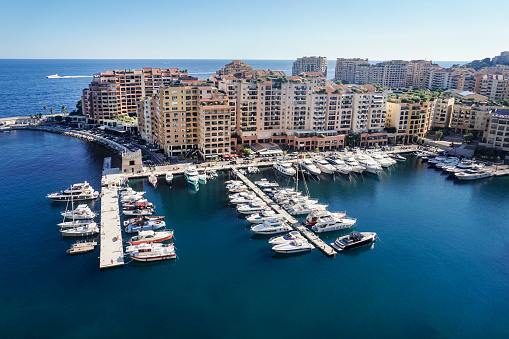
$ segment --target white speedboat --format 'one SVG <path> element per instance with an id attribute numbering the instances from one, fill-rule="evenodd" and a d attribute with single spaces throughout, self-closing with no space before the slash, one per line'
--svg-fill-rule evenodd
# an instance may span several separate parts
<path id="1" fill-rule="evenodd" d="M 265 210 L 261 212 L 252 214 L 246 218 L 247 221 L 253 224 L 257 224 L 265 222 L 266 220 L 273 219 L 284 219 L 284 216 L 279 214 L 275 214 L 277 213 L 271 209 L 267 210 Z"/>
<path id="2" fill-rule="evenodd" d="M 354 226 L 356 222 L 356 219 L 344 217 L 343 218 L 339 218 L 332 216 L 326 216 L 318 219 L 316 223 L 312 226 L 312 230 L 318 233 L 336 231 L 346 229 Z"/>
<path id="3" fill-rule="evenodd" d="M 365 157 L 361 157 L 357 158 L 357 162 L 358 161 L 360 165 L 364 167 L 366 172 L 374 174 L 379 175 L 382 173 L 382 169 L 381 165 L 369 157 L 369 159 L 366 155 Z"/>
<path id="4" fill-rule="evenodd" d="M 241 198 L 253 199 L 257 197 L 256 193 L 248 191 L 249 192 L 241 192 L 229 195 L 228 198 L 230 200 Z"/>
<path id="5" fill-rule="evenodd" d="M 167 172 L 165 176 L 165 180 L 168 185 L 172 185 L 174 176 L 173 175 L 171 172 Z"/>
<path id="6" fill-rule="evenodd" d="M 374 153 L 370 154 L 371 158 L 375 160 L 377 162 L 383 167 L 388 167 L 397 162 L 395 161 L 393 162 L 389 159 L 391 158 L 386 158 L 380 153 Z"/>
<path id="7" fill-rule="evenodd" d="M 199 187 L 199 177 L 198 172 L 195 166 L 189 166 L 184 170 L 184 175 L 187 185 L 195 189 Z"/>
<path id="8" fill-rule="evenodd" d="M 46 76 L 47 78 L 52 79 L 56 79 L 63 78 L 57 74 L 52 74 L 54 75 L 50 75 Z"/>
<path id="9" fill-rule="evenodd" d="M 322 172 L 328 174 L 334 174 L 334 173 L 336 170 L 334 166 L 329 163 L 329 162 L 322 158 L 316 158 L 313 160 L 313 164 L 315 164 L 321 171 Z"/>
<path id="10" fill-rule="evenodd" d="M 155 189 L 157 186 L 157 176 L 153 175 L 151 175 L 148 177 L 148 181 Z"/>
<path id="11" fill-rule="evenodd" d="M 254 174 L 259 172 L 259 168 L 255 166 L 248 166 L 248 170 L 247 170 L 249 174 Z"/>
<path id="12" fill-rule="evenodd" d="M 172 244 L 146 243 L 145 244 L 135 245 L 137 246 L 129 255 L 131 259 L 138 261 L 146 261 L 144 262 L 153 261 L 158 261 L 162 260 L 175 259 L 176 255 L 174 247 Z"/>
<path id="13" fill-rule="evenodd" d="M 130 203 L 126 203 L 122 204 L 122 208 L 125 210 L 142 209 L 152 208 L 153 209 L 155 208 L 153 204 L 144 199 L 141 200 L 136 202 Z"/>
<path id="14" fill-rule="evenodd" d="M 311 175 L 317 176 L 321 174 L 322 171 L 310 160 L 308 159 L 303 159 L 302 162 L 299 163 L 299 168 L 305 170 Z"/>
<path id="15" fill-rule="evenodd" d="M 78 183 L 71 186 L 67 189 L 56 193 L 49 194 L 46 196 L 54 201 L 69 201 L 73 200 L 75 201 L 92 200 L 98 198 L 99 193 L 92 188 L 89 183 L 85 181 L 84 183 Z"/>
<path id="16" fill-rule="evenodd" d="M 293 216 L 300 215 L 306 215 L 311 213 L 317 210 L 322 210 L 326 209 L 328 205 L 321 204 L 317 204 L 299 203 L 301 204 L 296 204 L 291 207 L 286 211 L 291 215 L 295 215 Z"/>
<path id="17" fill-rule="evenodd" d="M 99 233 L 99 229 L 97 225 L 95 223 L 93 224 L 89 224 L 87 225 L 74 228 L 70 228 L 64 229 L 63 227 L 60 231 L 62 235 L 62 236 L 67 237 L 88 236 L 94 235 Z"/>
<path id="18" fill-rule="evenodd" d="M 228 189 L 228 192 L 233 194 L 235 193 L 248 192 L 249 190 L 247 186 L 245 185 L 236 185 L 238 186 L 234 186 Z"/>
<path id="19" fill-rule="evenodd" d="M 241 204 L 248 204 L 256 202 L 261 202 L 263 201 L 261 198 L 257 197 L 252 198 L 248 197 L 242 197 L 238 198 L 230 200 L 230 204 L 236 205 Z"/>
<path id="20" fill-rule="evenodd" d="M 268 207 L 266 203 L 262 201 L 257 201 L 259 202 L 253 202 L 249 204 L 238 205 L 236 209 L 241 214 L 249 215 L 255 213 L 259 213 L 267 209 Z"/>
<path id="21" fill-rule="evenodd" d="M 376 239 L 377 235 L 375 232 L 358 232 L 354 231 L 347 235 L 338 238 L 330 245 L 337 251 L 341 251 L 358 247 L 366 245 L 372 242 Z"/>
<path id="22" fill-rule="evenodd" d="M 393 153 L 389 154 L 389 156 L 397 161 L 403 162 L 407 160 L 406 158 L 397 153 Z"/>
<path id="23" fill-rule="evenodd" d="M 352 172 L 360 174 L 364 172 L 365 171 L 365 167 L 360 165 L 358 161 L 352 156 L 346 156 L 348 157 L 344 157 L 343 160 L 348 166 L 350 166 Z"/>
<path id="24" fill-rule="evenodd" d="M 144 243 L 155 243 L 164 241 L 169 240 L 173 237 L 174 231 L 172 230 L 162 231 L 156 232 L 152 230 L 148 230 L 146 231 L 139 231 L 137 235 L 132 237 L 129 241 L 129 245 L 138 245 Z"/>
<path id="25" fill-rule="evenodd" d="M 61 213 L 62 216 L 68 219 L 78 220 L 85 219 L 91 219 L 95 218 L 96 214 L 92 212 L 89 206 L 85 204 L 80 204 L 73 210 L 67 210 Z"/>
<path id="26" fill-rule="evenodd" d="M 272 250 L 278 253 L 285 253 L 285 254 L 302 252 L 306 251 L 310 251 L 314 249 L 315 248 L 312 244 L 307 241 L 303 239 L 296 239 L 289 242 L 273 246 Z"/>
<path id="27" fill-rule="evenodd" d="M 123 210 L 122 214 L 129 216 L 148 216 L 152 215 L 155 211 L 154 209 L 149 208 L 147 209 L 141 209 L 127 210 Z"/>
<path id="28" fill-rule="evenodd" d="M 124 227 L 125 226 L 127 226 L 130 224 L 141 223 L 147 221 L 165 220 L 165 216 L 141 216 L 143 217 L 131 218 L 123 222 Z"/>
<path id="29" fill-rule="evenodd" d="M 475 180 L 484 178 L 488 178 L 494 175 L 493 174 L 493 173 L 487 171 L 487 170 L 483 169 L 479 170 L 469 169 L 463 172 L 457 173 L 456 174 L 456 178 L 460 180 Z"/>
<path id="30" fill-rule="evenodd" d="M 276 245 L 287 243 L 292 241 L 296 239 L 305 239 L 301 234 L 300 232 L 296 231 L 292 231 L 287 234 L 286 235 L 273 237 L 268 240 L 269 244 Z"/>
<path id="31" fill-rule="evenodd" d="M 306 217 L 306 218 L 303 223 L 307 226 L 312 226 L 316 224 L 319 218 L 330 216 L 333 216 L 337 218 L 343 218 L 346 216 L 346 212 L 332 212 L 325 210 L 317 210 L 307 215 L 309 216 Z"/>
<path id="32" fill-rule="evenodd" d="M 343 160 L 339 159 L 327 158 L 326 160 L 333 166 L 334 166 L 337 172 L 343 174 L 348 174 L 352 171 L 351 167 L 346 164 Z"/>
<path id="33" fill-rule="evenodd" d="M 291 163 L 286 161 L 285 159 L 279 159 L 274 163 L 273 167 L 275 170 L 285 175 L 290 176 L 295 176 L 296 172 L 297 171 L 293 168 Z"/>
<path id="34" fill-rule="evenodd" d="M 93 220 L 87 219 L 82 219 L 80 220 L 76 220 L 68 221 L 57 224 L 60 228 L 65 229 L 73 228 L 90 225 L 97 225 Z"/>
<path id="35" fill-rule="evenodd" d="M 291 231 L 292 229 L 286 222 L 281 220 L 275 219 L 269 219 L 260 224 L 251 227 L 251 230 L 257 234 L 274 234 L 286 232 Z"/>
<path id="36" fill-rule="evenodd" d="M 125 232 L 128 233 L 133 233 L 143 231 L 151 231 L 163 228 L 166 226 L 165 222 L 162 220 L 149 220 L 151 221 L 147 221 L 139 223 L 130 224 L 125 227 Z"/>
<path id="37" fill-rule="evenodd" d="M 263 178 L 259 180 L 254 182 L 255 184 L 256 185 L 260 187 L 265 188 L 279 187 L 279 185 L 278 183 L 274 181 L 275 182 L 270 182 L 265 178 Z"/>

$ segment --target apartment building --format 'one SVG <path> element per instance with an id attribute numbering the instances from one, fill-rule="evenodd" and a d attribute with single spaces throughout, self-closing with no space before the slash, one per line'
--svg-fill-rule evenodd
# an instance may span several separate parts
<path id="1" fill-rule="evenodd" d="M 493 112 L 492 112 L 488 120 L 488 124 L 484 134 L 483 141 L 480 145 L 497 149 L 502 151 L 509 152 L 509 109 L 498 108 Z"/>
<path id="2" fill-rule="evenodd" d="M 410 142 L 414 136 L 424 137 L 428 132 L 430 128 L 435 101 L 427 101 L 429 102 L 413 103 L 415 104 L 405 103 L 395 103 L 387 102 L 387 113 L 385 125 L 387 127 L 392 127 L 396 128 L 396 139 L 405 142 Z"/>
<path id="3" fill-rule="evenodd" d="M 413 60 L 408 63 L 407 68 L 407 73 L 406 86 L 404 87 L 411 88 L 425 88 L 426 80 L 426 76 L 431 68 L 432 66 L 431 61 L 421 60 Z"/>
<path id="4" fill-rule="evenodd" d="M 222 93 L 211 92 L 203 90 L 199 100 L 198 119 L 198 149 L 201 153 L 202 157 L 206 159 L 210 159 L 231 153 L 231 112 L 227 95 Z"/>
<path id="5" fill-rule="evenodd" d="M 233 60 L 233 61 L 225 65 L 225 67 L 220 70 L 216 71 L 216 75 L 225 75 L 239 73 L 247 71 L 251 71 L 252 69 L 251 65 L 239 60 Z"/>
<path id="6" fill-rule="evenodd" d="M 137 102 L 138 110 L 137 109 L 138 126 L 138 130 L 142 138 L 147 141 L 151 143 L 158 143 L 158 126 L 160 110 L 159 107 L 159 96 L 157 93 L 156 95 L 147 97 Z"/>
<path id="7" fill-rule="evenodd" d="M 454 103 L 450 124 L 450 128 L 454 130 L 454 132 L 463 134 L 471 132 L 483 133 L 487 126 L 487 122 L 492 112 L 496 110 L 496 107 L 491 106 L 487 106 L 484 104 L 476 104 L 472 102 L 470 103 Z"/>
<path id="8" fill-rule="evenodd" d="M 499 100 L 509 99 L 509 76 L 498 74 L 490 74 L 488 75 L 483 75 L 479 76 L 476 85 L 475 92 L 487 97 L 491 100 Z"/>
<path id="9" fill-rule="evenodd" d="M 145 68 L 136 70 L 117 70 L 97 73 L 93 75 L 93 79 L 88 88 L 83 90 L 82 102 L 83 104 L 83 114 L 89 119 L 99 122 L 123 115 L 136 116 L 138 108 L 137 103 L 140 100 L 148 96 L 157 94 L 159 87 L 166 83 L 170 83 L 174 81 L 190 79 L 187 72 L 180 71 L 176 68 L 163 69 L 155 68 Z"/>
<path id="10" fill-rule="evenodd" d="M 306 57 L 299 58 L 293 63 L 292 70 L 292 75 L 295 76 L 300 74 L 303 72 L 319 72 L 323 77 L 327 77 L 327 57 L 313 56 L 308 57 L 304 56 Z"/>
<path id="11" fill-rule="evenodd" d="M 433 128 L 446 128 L 450 126 L 450 122 L 454 104 L 454 98 L 450 97 L 442 97 L 437 100 L 433 114 L 433 118 L 432 125 Z"/>
<path id="12" fill-rule="evenodd" d="M 369 59 L 353 58 L 339 58 L 336 60 L 335 75 L 334 80 L 343 82 L 349 84 L 360 83 L 356 81 L 356 73 L 358 72 L 357 68 L 360 66 L 369 66 Z M 366 74 L 366 71 L 361 73 Z M 362 83 L 367 83 L 366 81 Z"/>

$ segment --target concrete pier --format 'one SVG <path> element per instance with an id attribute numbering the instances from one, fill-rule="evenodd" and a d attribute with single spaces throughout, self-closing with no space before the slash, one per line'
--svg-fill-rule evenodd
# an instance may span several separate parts
<path id="1" fill-rule="evenodd" d="M 101 199 L 100 244 L 100 269 L 124 265 L 124 257 L 122 236 L 119 211 L 118 192 L 115 185 L 110 185 L 102 188 Z"/>
<path id="2" fill-rule="evenodd" d="M 324 253 L 329 256 L 334 256 L 337 252 L 323 241 L 314 233 L 305 227 L 299 224 L 299 222 L 285 210 L 275 203 L 258 187 L 247 178 L 247 177 L 240 173 L 237 173 L 237 177 L 241 180 L 254 192 L 265 202 L 278 214 L 282 215 L 286 218 L 288 222 L 294 229 L 298 231 L 319 249 Z"/>

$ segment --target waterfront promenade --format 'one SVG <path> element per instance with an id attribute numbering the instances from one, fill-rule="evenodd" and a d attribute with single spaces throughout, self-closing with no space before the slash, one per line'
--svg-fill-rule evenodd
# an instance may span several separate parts
<path id="1" fill-rule="evenodd" d="M 100 253 L 100 269 L 124 265 L 124 257 L 122 237 L 119 209 L 118 196 L 118 191 L 115 185 L 102 186 L 101 199 L 101 214 Z"/>

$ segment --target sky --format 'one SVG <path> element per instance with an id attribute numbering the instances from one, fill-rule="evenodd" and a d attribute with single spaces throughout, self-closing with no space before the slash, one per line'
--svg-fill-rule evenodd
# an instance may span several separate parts
<path id="1" fill-rule="evenodd" d="M 104 0 L 100 1 L 19 0 L 3 2 L 0 13 L 0 58 L 7 59 L 276 59 L 290 60 L 311 55 L 327 56 L 330 61 L 337 58 L 363 57 L 371 60 L 412 59 L 466 61 L 499 55 L 501 51 L 509 50 L 509 21 L 506 17 L 509 7 L 509 0 L 460 1 L 452 0 L 358 1 L 330 0 L 308 1 L 264 0 L 242 1 L 212 0 L 176 1 L 172 0 L 158 1 Z"/>

